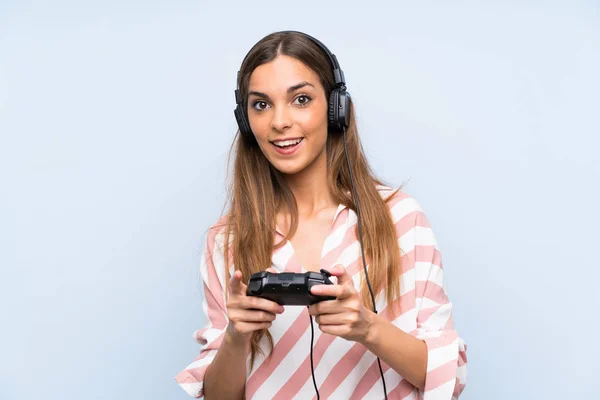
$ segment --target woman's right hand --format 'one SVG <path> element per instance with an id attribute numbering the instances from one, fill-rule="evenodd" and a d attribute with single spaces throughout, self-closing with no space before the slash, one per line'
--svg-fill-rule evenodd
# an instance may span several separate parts
<path id="1" fill-rule="evenodd" d="M 247 286 L 242 281 L 242 271 L 236 270 L 230 280 L 231 293 L 226 305 L 229 321 L 227 329 L 230 335 L 235 338 L 249 340 L 251 336 L 252 332 L 270 327 L 277 314 L 283 313 L 284 307 L 273 301 L 257 297 L 246 295 Z"/>

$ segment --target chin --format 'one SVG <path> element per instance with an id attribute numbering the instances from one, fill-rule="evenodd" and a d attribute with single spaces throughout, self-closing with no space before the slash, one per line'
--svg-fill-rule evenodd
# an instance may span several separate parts
<path id="1" fill-rule="evenodd" d="M 282 165 L 274 164 L 273 166 L 281 173 L 285 175 L 292 175 L 296 174 L 304 169 L 304 165 L 292 165 L 286 164 Z"/>

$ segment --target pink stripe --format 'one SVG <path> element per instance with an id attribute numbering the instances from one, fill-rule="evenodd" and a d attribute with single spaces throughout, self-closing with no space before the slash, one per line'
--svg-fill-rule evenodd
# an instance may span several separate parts
<path id="1" fill-rule="evenodd" d="M 412 229 L 416 227 L 430 228 L 430 225 L 425 215 L 420 211 L 412 211 L 404 216 L 399 220 L 395 222 L 397 237 L 399 238 L 406 234 Z"/>
<path id="2" fill-rule="evenodd" d="M 205 258 L 208 276 L 205 278 L 208 282 L 204 289 L 208 289 L 211 295 L 211 299 L 217 304 L 209 304 L 209 310 L 211 307 L 217 306 L 224 312 L 226 310 L 222 296 L 223 290 L 221 283 L 219 280 L 213 261 L 214 248 L 217 234 L 217 229 L 210 229 L 208 235 L 207 246 L 205 254 Z"/>
<path id="3" fill-rule="evenodd" d="M 388 394 L 388 400 L 400 400 L 405 398 L 415 391 L 415 387 L 411 383 L 404 379 L 402 379 L 400 383 L 390 392 Z"/>
<path id="4" fill-rule="evenodd" d="M 457 363 L 456 358 L 431 371 L 426 374 L 425 385 L 425 392 L 432 390 L 448 382 L 456 379 L 456 375 Z"/>
<path id="5" fill-rule="evenodd" d="M 296 394 L 297 394 L 311 376 L 310 363 L 310 353 L 297 369 L 295 373 L 292 376 L 276 394 L 273 398 L 273 400 L 286 400 L 291 398 Z M 314 368 L 316 369 L 323 356 L 325 351 L 336 338 L 336 336 L 325 334 L 321 334 L 314 347 L 313 352 L 313 360 Z"/>
<path id="6" fill-rule="evenodd" d="M 300 273 L 302 272 L 302 267 L 299 261 L 295 255 L 295 251 L 293 251 L 291 257 L 290 258 L 287 263 L 285 268 L 285 272 L 289 272 Z M 292 246 L 291 242 L 288 241 L 284 247 L 288 246 L 293 250 L 293 246 Z"/>
<path id="7" fill-rule="evenodd" d="M 269 377 L 275 368 L 282 360 L 289 350 L 285 351 L 279 351 L 280 343 L 291 349 L 297 342 L 300 336 L 296 337 L 292 344 L 289 338 L 288 343 L 283 341 L 290 330 L 295 330 L 294 326 L 298 324 L 303 327 L 303 332 L 308 326 L 308 320 L 307 311 L 303 311 L 275 347 L 268 363 L 270 367 L 268 371 L 264 363 L 259 368 L 251 377 L 246 386 L 247 390 L 247 397 L 251 398 L 256 391 L 253 386 L 249 385 L 250 381 L 254 378 L 254 381 L 260 380 L 258 387 Z M 300 390 L 310 375 L 310 369 L 305 367 L 310 365 L 310 354 L 304 360 L 291 378 L 278 392 L 275 396 L 284 399 Z M 349 245 L 355 237 L 351 229 L 348 229 L 341 244 L 332 249 L 321 261 L 321 266 L 328 266 L 327 259 L 331 259 L 330 263 L 337 258 L 342 249 Z M 315 369 L 329 345 L 335 338 L 335 336 L 323 334 L 319 338 L 313 350 Z M 333 224 L 331 232 L 338 228 L 348 221 L 349 215 L 348 208 L 340 212 Z M 301 267 L 293 252 L 286 266 L 285 271 L 301 272 Z M 281 360 L 275 360 L 276 352 L 281 355 Z M 291 245 L 289 242 L 285 245 Z"/>
<path id="8" fill-rule="evenodd" d="M 405 199 L 410 198 L 410 196 L 405 193 L 401 191 L 397 191 L 395 195 L 391 198 L 389 197 L 391 193 L 385 195 L 388 197 L 386 203 L 389 209 L 393 208 L 396 204 Z M 384 200 L 386 200 L 385 197 Z"/>
<path id="9" fill-rule="evenodd" d="M 369 392 L 374 385 L 380 378 L 380 373 L 379 368 L 377 362 L 371 363 L 371 365 L 363 376 L 358 383 L 349 400 L 358 400 L 363 399 L 365 395 Z M 382 369 L 384 373 L 389 367 L 389 366 L 382 364 Z"/>
<path id="10" fill-rule="evenodd" d="M 365 375 L 353 393 L 350 400 L 356 400 L 363 399 L 366 394 L 377 384 L 382 386 L 381 388 L 383 391 L 383 386 L 381 380 L 381 376 L 377 361 L 376 361 L 368 368 L 368 377 Z M 389 386 L 389 381 L 386 382 L 389 400 L 399 400 L 404 398 L 413 393 L 416 389 L 410 382 L 402 378 L 395 388 Z M 391 368 L 388 365 L 382 362 L 382 370 L 384 374 Z"/>
<path id="11" fill-rule="evenodd" d="M 366 349 L 362 344 L 356 343 L 340 360 L 333 368 L 325 379 L 323 384 L 319 389 L 320 396 L 323 398 L 329 398 L 335 390 L 346 378 L 348 374 L 352 371 L 366 351 Z M 315 397 L 312 399 L 316 399 L 316 395 Z"/>
<path id="12" fill-rule="evenodd" d="M 356 240 L 356 236 L 352 225 L 348 227 L 345 232 L 341 243 L 337 246 L 324 255 L 321 261 L 321 268 L 328 268 L 336 261 L 343 250 L 352 244 Z M 339 214 L 337 219 L 332 230 L 332 232 L 339 228 L 339 226 L 348 222 L 349 214 L 349 209 L 345 209 Z"/>
<path id="13" fill-rule="evenodd" d="M 459 381 L 457 377 L 455 388 L 453 394 L 454 397 L 458 398 L 464 389 L 466 385 L 467 384 L 463 384 L 459 383 Z"/>
<path id="14" fill-rule="evenodd" d="M 352 370 L 367 351 L 366 347 L 359 343 L 355 343 L 352 347 L 332 369 L 325 380 L 325 384 L 318 390 L 321 392 L 327 394 L 326 398 L 341 384 L 346 377 L 348 373 Z M 400 298 L 400 303 L 405 303 L 414 304 L 414 291 L 410 291 Z M 391 308 L 386 306 L 380 313 L 380 315 L 389 321 L 391 318 Z M 400 309 L 408 311 L 409 309 L 406 304 L 400 304 Z M 382 368 L 386 365 L 383 361 L 382 363 Z M 379 373 L 378 366 L 377 367 L 377 373 Z M 398 301 L 393 302 L 398 304 Z"/>
<path id="15" fill-rule="evenodd" d="M 332 369 L 325 379 L 325 383 L 319 390 L 320 394 L 323 393 L 330 395 L 343 381 L 346 377 L 348 373 L 352 370 L 367 351 L 366 347 L 359 343 L 355 343 L 352 347 Z M 408 303 L 406 304 L 400 304 L 400 308 L 406 312 L 412 308 L 408 308 L 408 304 L 413 304 L 414 308 L 414 291 L 410 291 L 401 297 L 399 303 Z M 389 321 L 391 318 L 391 308 L 386 306 L 380 313 L 380 315 Z M 382 368 L 386 365 L 383 361 L 382 363 Z M 377 367 L 377 373 L 379 373 L 378 366 Z M 398 304 L 398 301 L 393 302 Z"/>
<path id="16" fill-rule="evenodd" d="M 441 335 L 437 337 L 425 337 L 422 339 L 426 342 L 428 352 L 435 349 L 446 346 L 457 340 L 458 336 L 455 331 L 443 331 Z"/>
<path id="17" fill-rule="evenodd" d="M 274 347 L 273 351 L 269 357 L 259 367 L 251 376 L 247 381 L 246 386 L 246 398 L 252 398 L 261 385 L 269 378 L 298 341 L 307 328 L 310 322 L 308 316 L 308 312 L 305 307 L 296 319 L 284 334 Z"/>
<path id="18" fill-rule="evenodd" d="M 295 394 L 306 382 L 310 377 L 310 368 L 305 367 L 310 365 L 310 356 L 309 354 L 291 378 L 281 389 L 277 394 L 278 398 L 286 398 L 281 396 L 286 395 Z M 415 246 L 415 249 L 405 255 L 405 261 L 408 259 L 415 259 L 419 261 L 431 260 L 436 250 L 431 246 Z M 412 290 L 401 296 L 399 303 L 397 300 L 391 305 L 395 310 L 403 313 L 413 309 L 415 304 L 415 291 Z M 340 364 L 347 364 L 341 361 L 332 369 L 326 380 L 336 387 L 345 379 L 344 371 L 340 371 Z M 316 360 L 320 360 L 329 343 L 324 342 L 324 339 L 331 335 L 321 335 L 313 352 Z M 352 276 L 359 270 L 359 261 L 358 259 L 346 268 Z M 356 344 L 350 351 L 360 352 L 359 360 L 367 350 L 362 345 Z M 379 313 L 389 321 L 391 318 L 391 307 L 387 307 Z M 338 382 L 331 382 L 336 376 L 343 379 Z M 414 260 L 410 265 L 414 268 Z M 322 349 L 320 343 L 324 344 Z M 352 368 L 356 364 L 351 364 Z M 297 387 L 296 391 L 292 390 Z M 379 372 L 377 366 L 377 374 Z"/>
<path id="19" fill-rule="evenodd" d="M 227 321 L 225 316 L 224 311 L 220 306 L 219 298 L 216 297 L 214 292 L 204 283 L 205 297 L 207 303 L 208 317 L 213 327 L 219 329 L 225 328 L 227 325 Z"/>
<path id="20" fill-rule="evenodd" d="M 179 383 L 195 383 L 202 382 L 208 365 L 205 365 L 198 368 L 188 369 L 181 371 L 176 377 L 176 381 Z"/>
<path id="21" fill-rule="evenodd" d="M 311 376 L 310 373 L 310 354 L 308 354 L 304 360 L 296 370 L 292 376 L 277 393 L 274 398 L 286 399 L 298 392 Z M 313 363 L 315 368 L 317 367 L 324 353 L 332 342 L 335 340 L 336 336 L 324 334 L 322 334 L 317 341 L 313 350 Z M 358 270 L 358 259 L 347 267 L 347 270 Z M 352 240 L 352 235 L 347 234 L 345 240 Z M 345 248 L 348 243 L 344 243 L 341 247 Z"/>

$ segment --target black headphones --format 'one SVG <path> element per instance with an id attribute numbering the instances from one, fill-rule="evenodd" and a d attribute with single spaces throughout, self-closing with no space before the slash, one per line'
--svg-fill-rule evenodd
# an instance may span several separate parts
<path id="1" fill-rule="evenodd" d="M 306 37 L 321 48 L 330 61 L 334 76 L 335 84 L 330 93 L 328 111 L 328 124 L 329 130 L 336 131 L 342 131 L 349 126 L 350 112 L 350 105 L 351 99 L 350 95 L 346 90 L 345 78 L 335 55 L 331 53 L 327 47 L 321 42 L 315 38 L 302 32 L 294 31 L 281 31 L 280 33 L 288 33 L 292 32 L 300 34 Z M 252 139 L 254 139 L 250 126 L 246 110 L 243 105 L 243 100 L 240 91 L 240 73 L 238 70 L 237 88 L 235 91 L 236 106 L 234 113 L 238 126 L 242 135 Z M 247 54 L 242 63 L 244 63 L 248 55 Z"/>

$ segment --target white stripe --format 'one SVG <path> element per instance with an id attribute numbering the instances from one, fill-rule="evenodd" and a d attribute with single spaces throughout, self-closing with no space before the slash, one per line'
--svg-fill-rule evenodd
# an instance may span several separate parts
<path id="1" fill-rule="evenodd" d="M 292 306 L 284 306 L 285 311 L 281 314 L 277 315 L 275 320 L 269 330 L 272 336 L 274 346 L 276 346 L 283 336 L 290 328 L 293 323 L 300 315 L 304 311 L 304 307 Z M 265 355 L 256 354 L 255 361 L 252 370 L 247 373 L 248 378 L 252 376 L 263 363 L 270 353 L 271 351 L 267 338 L 263 337 L 259 344 L 259 345 Z"/>
<path id="2" fill-rule="evenodd" d="M 402 296 L 411 291 L 415 289 L 415 280 L 416 270 L 415 268 L 411 268 L 411 269 L 405 272 L 401 275 L 400 290 L 400 295 Z"/>
<path id="3" fill-rule="evenodd" d="M 211 350 L 209 354 L 203 358 L 190 364 L 184 369 L 188 370 L 202 367 L 211 363 L 214 359 L 216 355 L 217 350 Z"/>
<path id="4" fill-rule="evenodd" d="M 359 383 L 364 377 L 369 368 L 376 360 L 375 356 L 370 352 L 366 351 L 356 365 L 340 385 L 339 388 L 339 392 L 344 393 L 352 393 L 356 388 Z"/>
<path id="5" fill-rule="evenodd" d="M 453 360 L 456 360 L 458 356 L 458 349 L 457 342 L 453 340 L 453 342 L 445 346 L 433 349 L 428 352 L 428 358 L 427 373 Z"/>
<path id="6" fill-rule="evenodd" d="M 423 282 L 428 280 L 431 271 L 430 271 L 432 266 L 431 262 L 415 262 L 415 281 L 418 281 Z"/>
<path id="7" fill-rule="evenodd" d="M 445 332 L 441 330 L 437 330 L 433 331 L 424 329 L 423 328 L 419 328 L 416 335 L 419 339 L 432 338 L 438 338 L 442 336 Z"/>
<path id="8" fill-rule="evenodd" d="M 362 257 L 360 250 L 360 246 L 358 241 L 354 241 L 342 251 L 338 259 L 337 263 L 340 263 L 346 266 L 350 265 L 358 259 Z"/>
<path id="9" fill-rule="evenodd" d="M 451 398 L 453 394 L 455 385 L 455 380 L 453 379 L 439 386 L 434 389 L 424 392 L 423 400 L 443 400 Z"/>
<path id="10" fill-rule="evenodd" d="M 375 383 L 369 391 L 364 397 L 366 399 L 383 399 L 384 397 L 383 386 L 381 376 L 377 365 L 377 372 L 379 377 Z M 386 383 L 386 387 L 389 394 L 393 388 L 397 387 L 403 378 L 390 367 L 384 374 L 385 379 Z"/>
<path id="11" fill-rule="evenodd" d="M 322 386 L 329 374 L 342 357 L 349 351 L 354 344 L 354 342 L 350 342 L 340 338 L 336 338 L 326 350 L 315 370 L 315 376 L 317 387 Z M 298 400 L 311 399 L 315 394 L 314 385 L 312 379 L 312 375 L 309 375 L 309 378 L 295 396 L 294 399 Z M 351 373 L 347 376 L 354 380 L 356 386 L 357 377 Z M 310 348 L 308 348 L 307 356 L 310 357 Z M 319 331 L 318 327 L 315 323 L 315 331 Z M 333 394 L 341 392 L 338 389 Z M 310 364 L 308 367 L 310 373 Z M 316 338 L 314 343 L 317 343 Z"/>
<path id="12" fill-rule="evenodd" d="M 440 307 L 440 304 L 426 297 L 423 297 L 419 298 L 420 302 L 420 306 L 419 308 L 420 310 L 438 307 Z"/>
<path id="13" fill-rule="evenodd" d="M 284 271 L 289 261 L 293 255 L 294 251 L 293 247 L 288 240 L 283 246 L 273 253 L 272 258 L 272 263 L 276 265 L 280 271 Z"/>
<path id="14" fill-rule="evenodd" d="M 225 269 L 225 262 L 223 250 L 224 240 L 224 235 L 223 230 L 216 235 L 214 244 L 213 248 L 213 252 L 212 261 L 220 284 L 223 292 L 226 286 Z M 226 301 L 223 294 L 224 305 Z"/>
<path id="15" fill-rule="evenodd" d="M 422 209 L 419 203 L 412 197 L 407 198 L 403 199 L 390 208 L 391 215 L 394 223 L 396 223 L 404 217 L 409 214 L 413 212 L 418 211 L 422 212 Z"/>
<path id="16" fill-rule="evenodd" d="M 203 382 L 194 382 L 192 383 L 179 383 L 179 384 L 185 392 L 189 395 L 193 397 L 197 397 L 198 393 L 199 394 L 203 387 Z"/>
<path id="17" fill-rule="evenodd" d="M 310 327 L 304 331 L 304 332 L 297 342 L 287 354 L 281 362 L 280 366 L 267 378 L 256 392 L 253 398 L 258 399 L 267 399 L 272 397 L 274 393 L 277 393 L 281 388 L 291 377 L 296 370 L 296 367 L 300 365 L 310 351 L 310 342 L 311 334 Z M 315 339 L 317 335 L 315 331 Z"/>
<path id="18" fill-rule="evenodd" d="M 417 400 L 417 390 L 415 389 L 407 396 L 401 399 L 404 400 Z"/>
<path id="19" fill-rule="evenodd" d="M 399 242 L 400 246 L 404 253 L 408 253 L 414 249 L 416 245 L 425 246 L 433 246 L 437 249 L 438 247 L 436 239 L 431 228 L 416 226 L 408 231 L 399 238 Z"/>
<path id="20" fill-rule="evenodd" d="M 419 272 L 416 279 L 419 281 L 424 281 L 428 280 L 436 284 L 444 290 L 444 281 L 443 277 L 444 273 L 443 269 L 437 265 L 430 263 L 419 263 Z"/>
<path id="21" fill-rule="evenodd" d="M 345 236 L 350 229 L 355 229 L 356 222 L 347 225 L 347 223 L 339 227 L 332 232 L 330 236 L 327 237 L 325 241 L 323 246 L 322 257 L 324 256 L 341 245 Z"/>
<path id="22" fill-rule="evenodd" d="M 466 383 L 467 375 L 467 371 L 466 364 L 463 365 L 457 368 L 456 372 L 456 376 L 458 379 L 460 384 L 464 384 Z"/>
<path id="23" fill-rule="evenodd" d="M 422 328 L 434 330 L 442 329 L 448 322 L 451 317 L 452 305 L 450 302 L 442 305 L 422 324 Z"/>
<path id="24" fill-rule="evenodd" d="M 401 329 L 405 332 L 411 332 L 417 328 L 416 320 L 417 310 L 413 308 L 409 310 L 402 310 L 403 314 L 397 316 L 392 322 L 392 324 Z"/>

